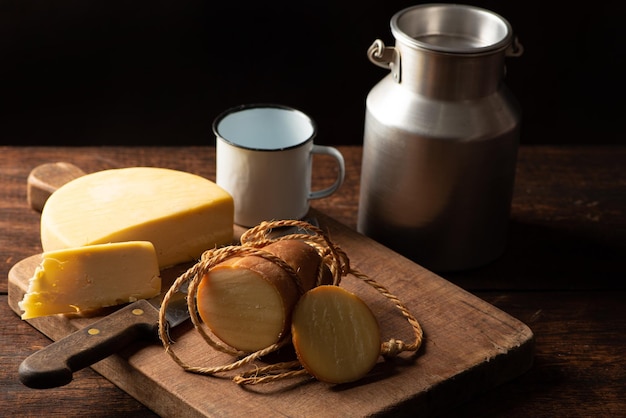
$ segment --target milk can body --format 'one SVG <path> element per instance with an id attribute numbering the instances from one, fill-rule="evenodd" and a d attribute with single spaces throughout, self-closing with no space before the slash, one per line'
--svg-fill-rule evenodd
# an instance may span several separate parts
<path id="1" fill-rule="evenodd" d="M 488 11 L 468 6 L 436 4 L 409 8 L 394 15 L 390 24 L 397 44 L 388 49 L 379 40 L 369 49 L 370 60 L 390 68 L 391 72 L 372 89 L 367 97 L 358 224 L 358 230 L 434 271 L 452 271 L 476 267 L 496 259 L 505 248 L 515 171 L 520 124 L 520 108 L 503 81 L 505 55 L 514 55 L 510 25 L 502 18 Z"/>

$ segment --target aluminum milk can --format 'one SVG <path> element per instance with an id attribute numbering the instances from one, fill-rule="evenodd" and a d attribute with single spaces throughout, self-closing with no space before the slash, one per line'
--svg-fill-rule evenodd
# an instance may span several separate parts
<path id="1" fill-rule="evenodd" d="M 394 47 L 388 47 L 377 39 L 367 51 L 372 62 L 391 71 L 367 94 L 358 225 L 359 231 L 434 271 L 452 271 L 472 268 L 488 263 L 501 255 L 505 248 L 516 163 L 520 123 L 520 109 L 513 96 L 503 83 L 506 56 L 520 56 L 521 50 L 507 21 L 491 11 L 471 6 L 447 4 L 427 4 L 403 9 L 391 18 L 391 30 L 396 42 Z"/>

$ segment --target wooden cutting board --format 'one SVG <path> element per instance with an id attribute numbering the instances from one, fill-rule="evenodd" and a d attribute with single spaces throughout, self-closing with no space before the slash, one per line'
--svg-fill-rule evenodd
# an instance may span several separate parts
<path id="1" fill-rule="evenodd" d="M 139 343 L 94 365 L 95 370 L 163 417 L 196 417 L 209 416 L 232 417 L 256 416 L 323 417 L 434 415 L 525 372 L 532 364 L 534 342 L 533 333 L 525 324 L 387 248 L 319 213 L 313 212 L 321 227 L 328 231 L 332 240 L 347 252 L 353 266 L 382 284 L 405 303 L 422 325 L 425 337 L 422 349 L 415 355 L 403 354 L 396 359 L 380 361 L 366 378 L 353 384 L 334 386 L 322 383 L 310 378 L 299 378 L 261 385 L 239 387 L 229 379 L 233 376 L 209 377 L 186 373 L 173 361 L 160 344 Z M 341 284 L 365 300 L 378 318 L 385 341 L 392 337 L 411 341 L 411 330 L 393 305 L 370 287 L 349 275 Z M 185 361 L 195 365 L 215 366 L 233 361 L 230 357 L 212 350 L 189 325 L 175 329 L 173 350 Z M 57 315 L 29 320 L 33 326 L 54 341 L 89 324 L 97 318 L 73 318 Z M 40 257 L 34 256 L 16 264 L 9 273 L 9 304 L 16 313 L 20 312 L 17 304 L 22 298 Z"/>

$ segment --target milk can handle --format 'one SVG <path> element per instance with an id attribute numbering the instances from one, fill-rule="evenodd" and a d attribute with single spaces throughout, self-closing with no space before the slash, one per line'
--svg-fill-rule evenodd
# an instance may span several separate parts
<path id="1" fill-rule="evenodd" d="M 511 44 L 509 46 L 505 52 L 506 57 L 519 57 L 523 54 L 524 50 L 523 46 L 520 42 L 517 37 L 514 37 Z"/>
<path id="2" fill-rule="evenodd" d="M 401 76 L 400 53 L 393 47 L 386 47 L 382 40 L 378 39 L 373 42 L 373 43 L 368 49 L 367 54 L 370 61 L 376 65 L 391 70 L 394 81 L 400 84 Z"/>

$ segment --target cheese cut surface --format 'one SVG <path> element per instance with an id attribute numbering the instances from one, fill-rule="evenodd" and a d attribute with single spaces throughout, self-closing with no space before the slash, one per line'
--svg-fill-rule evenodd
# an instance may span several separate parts
<path id="1" fill-rule="evenodd" d="M 284 302 L 278 289 L 273 285 L 261 273 L 229 266 L 215 268 L 211 273 L 209 285 L 207 280 L 198 293 L 198 308 L 200 315 L 217 337 L 232 347 L 245 352 L 253 352 L 267 347 L 279 341 L 284 331 L 287 314 Z"/>
<path id="2" fill-rule="evenodd" d="M 300 362 L 306 370 L 320 381 L 336 384 L 355 381 L 363 377 L 374 367 L 380 354 L 381 344 L 378 322 L 369 307 L 357 296 L 338 286 L 327 285 L 317 287 L 304 294 L 294 309 L 292 324 L 292 341 Z"/>
<path id="3" fill-rule="evenodd" d="M 43 254 L 41 263 L 30 280 L 28 290 L 19 306 L 24 312 L 21 319 L 27 319 L 54 314 L 82 312 L 156 296 L 161 292 L 160 272 L 154 246 L 149 242 L 141 241 L 96 245 L 48 252 Z"/>
<path id="4" fill-rule="evenodd" d="M 223 189 L 207 179 L 185 172 L 161 168 L 143 167 L 106 170 L 86 175 L 63 185 L 50 196 L 43 209 L 41 219 L 41 238 L 44 251 L 113 242 L 136 241 L 148 241 L 154 244 L 161 268 L 197 259 L 205 250 L 232 242 L 234 205 L 232 197 Z"/>

